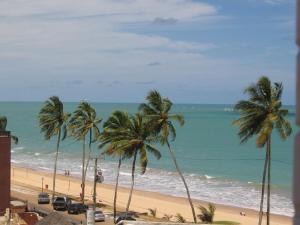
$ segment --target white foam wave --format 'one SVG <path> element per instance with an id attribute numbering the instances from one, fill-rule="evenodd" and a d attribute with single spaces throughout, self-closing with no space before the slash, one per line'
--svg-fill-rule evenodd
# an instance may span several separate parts
<path id="1" fill-rule="evenodd" d="M 38 156 L 42 153 L 34 153 L 35 156 Z"/>
<path id="2" fill-rule="evenodd" d="M 131 176 L 131 173 L 121 172 L 120 171 L 120 175 L 127 176 Z"/>
<path id="3" fill-rule="evenodd" d="M 207 179 L 214 179 L 215 177 L 207 175 L 205 175 L 203 176 Z"/>
<path id="4" fill-rule="evenodd" d="M 16 147 L 12 148 L 13 151 L 22 150 L 26 147 L 22 146 L 19 146 L 21 147 Z"/>

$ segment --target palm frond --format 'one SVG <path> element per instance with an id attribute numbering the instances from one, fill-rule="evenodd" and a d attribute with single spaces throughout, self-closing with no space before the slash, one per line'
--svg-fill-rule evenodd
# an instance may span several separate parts
<path id="1" fill-rule="evenodd" d="M 0 131 L 6 131 L 7 123 L 7 117 L 3 116 L 1 116 L 0 119 Z"/>
<path id="2" fill-rule="evenodd" d="M 207 208 L 203 206 L 199 205 L 198 208 L 201 212 L 201 214 L 197 215 L 199 219 L 203 222 L 208 223 L 213 223 L 213 219 L 215 214 L 216 209 L 215 205 L 214 205 L 210 203 L 209 203 Z"/>
<path id="3" fill-rule="evenodd" d="M 177 223 L 186 223 L 186 219 L 179 213 L 178 212 L 175 216 L 175 219 Z"/>

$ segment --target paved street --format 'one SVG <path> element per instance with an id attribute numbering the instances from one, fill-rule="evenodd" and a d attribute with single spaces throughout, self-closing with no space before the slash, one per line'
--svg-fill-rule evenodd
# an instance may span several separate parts
<path id="1" fill-rule="evenodd" d="M 35 190 L 25 187 L 13 184 L 11 190 L 11 195 L 13 198 L 17 198 L 24 201 L 28 201 L 29 208 L 34 209 L 34 208 L 40 210 L 44 211 L 48 213 L 53 212 L 53 209 L 51 204 L 37 204 L 37 197 L 39 193 L 39 191 Z M 76 215 L 71 215 L 66 212 L 68 211 L 57 211 L 67 217 L 68 217 L 75 222 L 79 224 L 86 224 L 86 219 L 84 214 Z M 113 221 L 110 217 L 106 217 L 106 221 L 104 222 L 98 222 L 95 224 L 108 225 L 114 225 Z M 105 211 L 104 212 L 106 215 Z"/>

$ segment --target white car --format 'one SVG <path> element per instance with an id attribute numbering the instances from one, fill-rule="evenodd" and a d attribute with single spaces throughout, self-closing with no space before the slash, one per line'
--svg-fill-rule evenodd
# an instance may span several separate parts
<path id="1" fill-rule="evenodd" d="M 101 210 L 97 209 L 96 209 L 94 214 L 95 218 L 95 220 L 96 222 L 105 221 L 105 216 Z"/>

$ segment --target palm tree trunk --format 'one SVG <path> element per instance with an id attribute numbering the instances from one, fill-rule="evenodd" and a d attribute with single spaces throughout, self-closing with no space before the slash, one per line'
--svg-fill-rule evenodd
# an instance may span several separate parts
<path id="1" fill-rule="evenodd" d="M 118 189 L 119 177 L 121 164 L 122 160 L 121 156 L 120 156 L 118 164 L 117 174 L 115 187 L 114 198 L 113 208 L 114 212 L 114 223 L 116 223 L 116 211 L 117 195 Z"/>
<path id="2" fill-rule="evenodd" d="M 85 138 L 84 136 L 83 143 L 83 148 L 82 163 L 82 179 L 81 190 L 82 188 L 81 195 L 81 200 L 84 205 L 85 191 L 85 172 L 84 174 L 85 170 Z"/>
<path id="3" fill-rule="evenodd" d="M 91 153 L 92 149 L 91 150 L 92 138 L 92 132 L 90 128 L 89 141 L 89 148 L 88 159 L 87 157 L 84 173 L 84 187 L 85 185 L 87 170 L 89 165 Z"/>
<path id="4" fill-rule="evenodd" d="M 268 156 L 269 154 L 268 160 L 269 164 L 268 162 L 268 184 L 267 188 L 268 186 L 267 195 L 267 225 L 270 225 L 270 205 L 271 189 L 271 138 L 270 136 L 267 143 L 268 153 L 269 151 Z"/>
<path id="5" fill-rule="evenodd" d="M 131 201 L 132 195 L 134 184 L 134 183 L 135 167 L 137 155 L 138 151 L 136 150 L 135 149 L 134 157 L 132 165 L 132 178 L 131 187 L 128 200 L 126 208 L 126 218 L 129 210 L 129 209 Z"/>
<path id="6" fill-rule="evenodd" d="M 184 177 L 180 169 L 176 159 L 174 151 L 172 150 L 168 141 L 167 140 L 167 145 L 169 149 L 170 153 L 175 165 L 176 169 L 180 176 L 182 180 L 182 182 L 183 182 L 187 193 L 188 199 L 192 212 L 194 223 L 198 223 L 197 222 L 195 211 L 190 195 L 188 187 Z"/>
<path id="7" fill-rule="evenodd" d="M 53 181 L 52 199 L 53 202 L 55 195 L 56 176 L 57 167 L 57 163 L 58 157 L 59 149 L 61 134 L 61 129 L 59 129 L 57 141 L 56 151 L 55 160 L 54 166 Z"/>
<path id="8" fill-rule="evenodd" d="M 264 167 L 263 173 L 262 184 L 261 199 L 259 215 L 259 220 L 258 225 L 261 225 L 262 224 L 263 212 L 263 205 L 264 199 L 265 187 L 266 175 L 269 159 L 268 161 L 269 157 L 269 153 L 268 148 L 267 146 L 266 153 Z"/>

